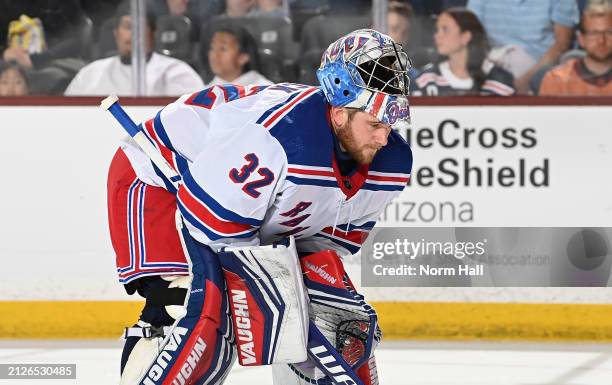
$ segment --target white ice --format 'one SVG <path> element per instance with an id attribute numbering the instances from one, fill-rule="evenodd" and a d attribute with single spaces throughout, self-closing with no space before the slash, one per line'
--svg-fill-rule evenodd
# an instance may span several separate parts
<path id="1" fill-rule="evenodd" d="M 612 344 L 581 344 L 486 342 L 388 342 L 377 350 L 380 385 L 612 385 Z M 0 364 L 22 364 L 75 363 L 77 367 L 77 380 L 0 380 L 0 384 L 15 385 L 53 384 L 80 385 L 98 385 L 117 384 L 121 342 L 113 341 L 15 341 L 0 341 Z M 266 367 L 246 368 L 235 365 L 225 385 L 271 385 L 270 369 Z"/>

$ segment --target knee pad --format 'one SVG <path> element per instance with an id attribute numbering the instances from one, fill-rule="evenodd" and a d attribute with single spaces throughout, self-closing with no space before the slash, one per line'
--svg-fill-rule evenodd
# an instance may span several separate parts
<path id="1" fill-rule="evenodd" d="M 191 287 L 192 276 L 163 276 L 162 279 L 170 282 L 168 286 L 169 289 L 184 289 L 185 291 Z M 167 313 L 175 320 L 184 317 L 186 313 L 186 309 L 184 304 L 169 304 L 164 306 Z"/>
<path id="2" fill-rule="evenodd" d="M 191 276 L 149 276 L 133 281 L 135 288 L 142 297 L 147 300 L 139 318 L 139 319 L 156 327 L 171 325 L 175 320 L 184 316 L 185 308 L 185 298 L 191 283 Z"/>

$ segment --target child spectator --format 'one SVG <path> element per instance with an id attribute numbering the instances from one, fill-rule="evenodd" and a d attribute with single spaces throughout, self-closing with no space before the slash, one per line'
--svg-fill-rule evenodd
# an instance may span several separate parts
<path id="1" fill-rule="evenodd" d="M 24 69 L 17 62 L 2 62 L 0 65 L 0 96 L 24 96 L 29 94 L 28 78 Z"/>
<path id="2" fill-rule="evenodd" d="M 612 95 L 612 8 L 608 5 L 588 7 L 582 15 L 580 28 L 577 39 L 586 52 L 586 57 L 572 59 L 553 69 L 545 75 L 540 88 L 540 95 L 596 95 L 607 96 Z"/>
<path id="3" fill-rule="evenodd" d="M 494 65 L 490 60 L 486 59 L 489 48 L 484 28 L 474 13 L 464 8 L 449 8 L 441 13 L 438 18 L 434 38 L 437 51 L 443 60 L 439 63 L 427 65 L 413 83 L 413 95 L 476 95 L 480 94 L 489 95 L 510 95 L 514 93 L 512 75 L 503 69 Z"/>
<path id="4" fill-rule="evenodd" d="M 219 28 L 213 34 L 208 52 L 209 65 L 214 77 L 208 86 L 230 83 L 240 85 L 266 85 L 273 83 L 257 71 L 259 64 L 259 58 L 257 52 L 257 46 L 255 40 L 244 28 L 228 25 Z"/>

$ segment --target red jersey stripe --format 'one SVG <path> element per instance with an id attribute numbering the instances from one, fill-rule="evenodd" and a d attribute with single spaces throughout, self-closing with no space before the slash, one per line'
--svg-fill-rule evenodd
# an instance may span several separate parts
<path id="1" fill-rule="evenodd" d="M 410 178 L 404 177 L 397 177 L 372 175 L 368 175 L 367 179 L 369 180 L 382 181 L 399 182 L 403 183 L 407 183 L 408 182 Z"/>
<path id="2" fill-rule="evenodd" d="M 333 172 L 332 171 L 314 170 L 309 170 L 293 168 L 288 168 L 288 172 L 291 173 L 306 175 L 312 175 L 325 176 L 334 177 L 335 176 Z"/>
<path id="3" fill-rule="evenodd" d="M 240 233 L 253 229 L 253 227 L 247 224 L 225 221 L 218 218 L 204 205 L 193 196 L 184 185 L 178 191 L 178 197 L 187 209 L 188 208 L 195 217 L 202 223 L 214 231 L 221 234 L 228 235 Z"/>

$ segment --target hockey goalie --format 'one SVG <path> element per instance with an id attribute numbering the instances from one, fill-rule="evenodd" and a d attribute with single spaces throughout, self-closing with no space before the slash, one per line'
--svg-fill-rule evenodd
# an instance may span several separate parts
<path id="1" fill-rule="evenodd" d="M 410 63 L 402 48 L 386 35 L 365 28 L 350 33 L 328 46 L 317 72 L 320 87 L 284 83 L 268 86 L 215 86 L 180 98 L 137 127 L 165 165 L 160 165 L 130 137 L 123 141 L 111 164 L 108 179 L 109 226 L 116 257 L 118 277 L 128 293 L 142 296 L 147 300 L 138 321 L 124 331 L 125 343 L 121 363 L 121 384 L 222 384 L 236 359 L 244 366 L 273 365 L 274 384 L 349 384 L 370 385 L 378 383 L 374 352 L 381 335 L 374 309 L 360 295 L 343 268 L 342 257 L 357 252 L 383 210 L 406 187 L 412 167 L 411 148 L 394 129 L 409 122 L 407 71 Z M 164 167 L 170 168 L 176 177 L 169 178 Z"/>

